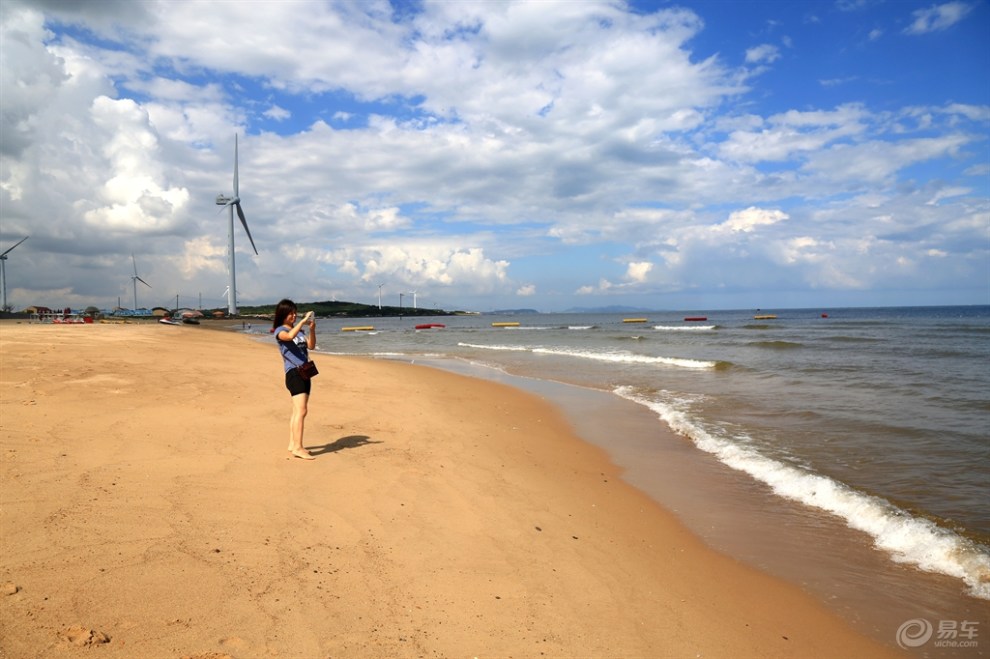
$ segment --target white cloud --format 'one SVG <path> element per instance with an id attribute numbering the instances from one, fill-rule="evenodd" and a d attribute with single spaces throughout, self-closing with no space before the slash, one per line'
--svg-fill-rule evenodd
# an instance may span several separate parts
<path id="1" fill-rule="evenodd" d="M 51 35 L 43 28 L 43 16 L 35 11 L 9 11 L 4 9 L 4 18 L 0 23 L 0 41 L 3 45 L 4 57 L 0 58 L 0 94 L 3 98 L 3 111 L 0 115 L 0 155 L 18 155 L 33 141 L 40 124 L 36 113 L 37 109 L 50 103 L 57 93 L 58 89 L 68 78 L 59 59 L 41 46 L 41 42 Z"/>
<path id="2" fill-rule="evenodd" d="M 404 245 L 373 245 L 353 250 L 345 249 L 341 254 L 334 257 L 346 261 L 353 260 L 363 265 L 362 281 L 375 282 L 380 280 L 395 281 L 412 286 L 431 284 L 445 286 L 456 285 L 477 292 L 491 291 L 506 283 L 508 262 L 503 260 L 492 260 L 486 257 L 482 248 L 457 248 L 436 244 Z"/>
<path id="3" fill-rule="evenodd" d="M 626 276 L 629 280 L 636 282 L 644 282 L 653 268 L 653 263 L 649 262 L 633 262 L 628 264 Z"/>
<path id="4" fill-rule="evenodd" d="M 930 33 L 947 29 L 964 18 L 974 8 L 971 4 L 960 2 L 950 2 L 911 12 L 914 20 L 910 26 L 904 30 L 906 34 L 917 35 Z"/>
<path id="5" fill-rule="evenodd" d="M 84 3 L 42 3 L 79 28 L 66 34 L 52 14 L 11 3 L 0 18 L 3 113 L 0 119 L 0 197 L 4 210 L 2 237 L 32 234 L 20 256 L 36 275 L 38 291 L 73 290 L 69 298 L 114 297 L 126 286 L 129 255 L 134 250 L 151 278 L 170 289 L 223 291 L 227 216 L 213 203 L 217 192 L 231 193 L 233 135 L 240 134 L 240 182 L 245 211 L 261 256 L 246 258 L 244 236 L 237 226 L 239 290 L 257 301 L 324 286 L 354 299 L 369 299 L 383 279 L 409 290 L 430 286 L 470 297 L 520 294 L 538 303 L 556 290 L 615 296 L 655 291 L 803 282 L 816 286 L 876 286 L 886 273 L 919 271 L 940 251 L 957 267 L 978 270 L 985 146 L 990 109 L 964 88 L 898 109 L 892 100 L 826 106 L 755 75 L 762 67 L 782 59 L 781 47 L 765 43 L 746 51 L 747 66 L 732 69 L 717 53 L 701 51 L 702 16 L 685 8 L 630 12 L 622 2 L 425 3 L 400 17 L 386 2 L 292 4 L 258 1 L 249 13 L 230 3 Z M 858 93 L 872 77 L 851 65 L 821 68 L 819 95 Z M 942 29 L 965 13 L 950 2 L 914 16 L 927 30 Z M 806 33 L 779 37 L 791 60 L 811 57 Z M 847 254 L 887 267 L 865 268 Z M 538 258 L 551 285 L 532 266 Z"/>
<path id="6" fill-rule="evenodd" d="M 94 207 L 84 211 L 83 218 L 95 229 L 129 230 L 139 232 L 155 231 L 171 227 L 183 218 L 182 214 L 189 199 L 189 191 L 181 187 L 166 187 L 157 158 L 157 140 L 149 128 L 147 114 L 132 100 L 116 100 L 100 97 L 94 100 L 90 113 L 94 128 L 103 132 L 102 162 L 113 175 L 104 181 Z"/>
<path id="7" fill-rule="evenodd" d="M 758 227 L 771 225 L 789 219 L 788 215 L 782 211 L 776 209 L 772 210 L 750 207 L 744 210 L 731 213 L 726 221 L 718 226 L 733 232 L 752 232 Z"/>
<path id="8" fill-rule="evenodd" d="M 580 287 L 576 290 L 576 294 L 581 296 L 601 294 L 609 292 L 614 286 L 608 279 L 601 278 L 597 286 L 593 285 L 585 285 Z"/>
<path id="9" fill-rule="evenodd" d="M 867 127 L 868 114 L 860 105 L 843 105 L 832 111 L 789 111 L 769 117 L 761 130 L 734 130 L 719 148 L 723 157 L 742 162 L 780 161 L 818 151 L 829 144 L 863 134 Z"/>
<path id="10" fill-rule="evenodd" d="M 886 141 L 871 141 L 853 145 L 837 144 L 810 157 L 804 169 L 830 181 L 855 184 L 880 183 L 890 180 L 895 173 L 911 165 L 936 158 L 955 155 L 961 147 L 969 141 L 966 136 L 949 134 L 942 137 L 909 139 L 894 143 Z"/>
<path id="11" fill-rule="evenodd" d="M 771 63 L 779 59 L 781 55 L 779 50 L 776 46 L 769 44 L 763 44 L 747 49 L 745 55 L 745 62 L 754 64 Z"/>
<path id="12" fill-rule="evenodd" d="M 263 112 L 263 115 L 277 121 L 283 121 L 291 117 L 291 112 L 277 105 L 274 105 L 267 110 Z"/>

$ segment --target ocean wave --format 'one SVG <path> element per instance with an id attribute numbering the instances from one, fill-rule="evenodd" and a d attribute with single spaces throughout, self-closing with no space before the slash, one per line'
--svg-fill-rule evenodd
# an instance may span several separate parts
<path id="1" fill-rule="evenodd" d="M 865 494 L 831 478 L 767 457 L 752 447 L 714 436 L 689 417 L 682 401 L 660 401 L 637 394 L 632 387 L 618 387 L 614 391 L 619 396 L 643 405 L 652 410 L 675 431 L 689 438 L 700 449 L 712 454 L 723 463 L 768 485 L 777 495 L 833 514 L 843 519 L 849 527 L 867 533 L 873 538 L 875 546 L 889 554 L 894 561 L 913 565 L 925 571 L 947 575 L 962 580 L 973 597 L 990 600 L 990 555 L 975 543 L 927 519 L 914 516 L 881 498 Z"/>
<path id="2" fill-rule="evenodd" d="M 533 352 L 539 354 L 552 354 L 606 362 L 640 364 L 658 364 L 699 369 L 708 369 L 716 367 L 716 362 L 689 359 L 641 355 L 623 352 L 605 352 L 577 351 L 568 349 L 546 348 L 534 348 Z"/>
<path id="3" fill-rule="evenodd" d="M 835 336 L 828 337 L 823 340 L 839 343 L 880 343 L 882 340 L 875 337 L 848 336 L 844 335 L 837 335 Z"/>
<path id="4" fill-rule="evenodd" d="M 461 347 L 466 347 L 470 348 L 500 351 L 523 351 L 523 352 L 531 350 L 530 346 L 516 345 L 488 345 L 474 344 L 463 342 L 459 342 L 457 345 Z"/>
<path id="5" fill-rule="evenodd" d="M 679 325 L 673 326 L 657 325 L 652 328 L 658 331 L 708 331 L 716 329 L 716 325 L 697 325 L 683 326 Z"/>
<path id="6" fill-rule="evenodd" d="M 749 344 L 755 347 L 759 347 L 773 349 L 790 349 L 803 347 L 802 343 L 782 340 L 774 340 L 772 341 L 760 341 L 752 342 Z"/>
<path id="7" fill-rule="evenodd" d="M 626 352 L 607 352 L 585 351 L 561 348 L 534 347 L 517 345 L 485 345 L 464 343 L 460 342 L 459 346 L 485 350 L 502 351 L 518 351 L 567 357 L 614 363 L 675 366 L 676 367 L 696 369 L 713 369 L 719 367 L 719 362 L 657 356 L 639 355 Z"/>

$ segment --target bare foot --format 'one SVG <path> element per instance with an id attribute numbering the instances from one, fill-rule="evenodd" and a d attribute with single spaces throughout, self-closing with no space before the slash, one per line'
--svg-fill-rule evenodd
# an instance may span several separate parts
<path id="1" fill-rule="evenodd" d="M 291 451 L 292 455 L 298 458 L 306 460 L 313 460 L 317 459 L 304 449 L 298 449 Z"/>

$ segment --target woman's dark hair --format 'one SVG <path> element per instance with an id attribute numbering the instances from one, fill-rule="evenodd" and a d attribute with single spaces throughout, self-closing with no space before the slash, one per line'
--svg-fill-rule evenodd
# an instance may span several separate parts
<path id="1" fill-rule="evenodd" d="M 291 299 L 283 299 L 277 304 L 275 311 L 273 323 L 273 329 L 276 329 L 284 325 L 286 319 L 292 312 L 297 311 L 297 306 Z"/>

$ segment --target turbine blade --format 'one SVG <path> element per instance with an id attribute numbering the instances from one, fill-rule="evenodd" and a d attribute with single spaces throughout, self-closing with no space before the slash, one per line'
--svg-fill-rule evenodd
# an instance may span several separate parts
<path id="1" fill-rule="evenodd" d="M 15 248 L 25 241 L 29 237 L 24 238 L 2 253 L 0 256 L 5 256 Z"/>
<path id="2" fill-rule="evenodd" d="M 149 284 L 139 277 L 135 276 L 136 280 L 139 281 L 144 284 L 150 288 L 151 288 L 150 284 Z"/>
<path id="3" fill-rule="evenodd" d="M 237 211 L 237 214 L 246 232 L 249 239 L 254 250 L 256 255 L 259 254 L 252 237 L 239 201 L 235 203 L 235 207 Z"/>
<path id="4" fill-rule="evenodd" d="M 134 256 L 132 253 L 132 260 L 134 272 L 135 277 L 137 277 L 136 261 Z"/>

